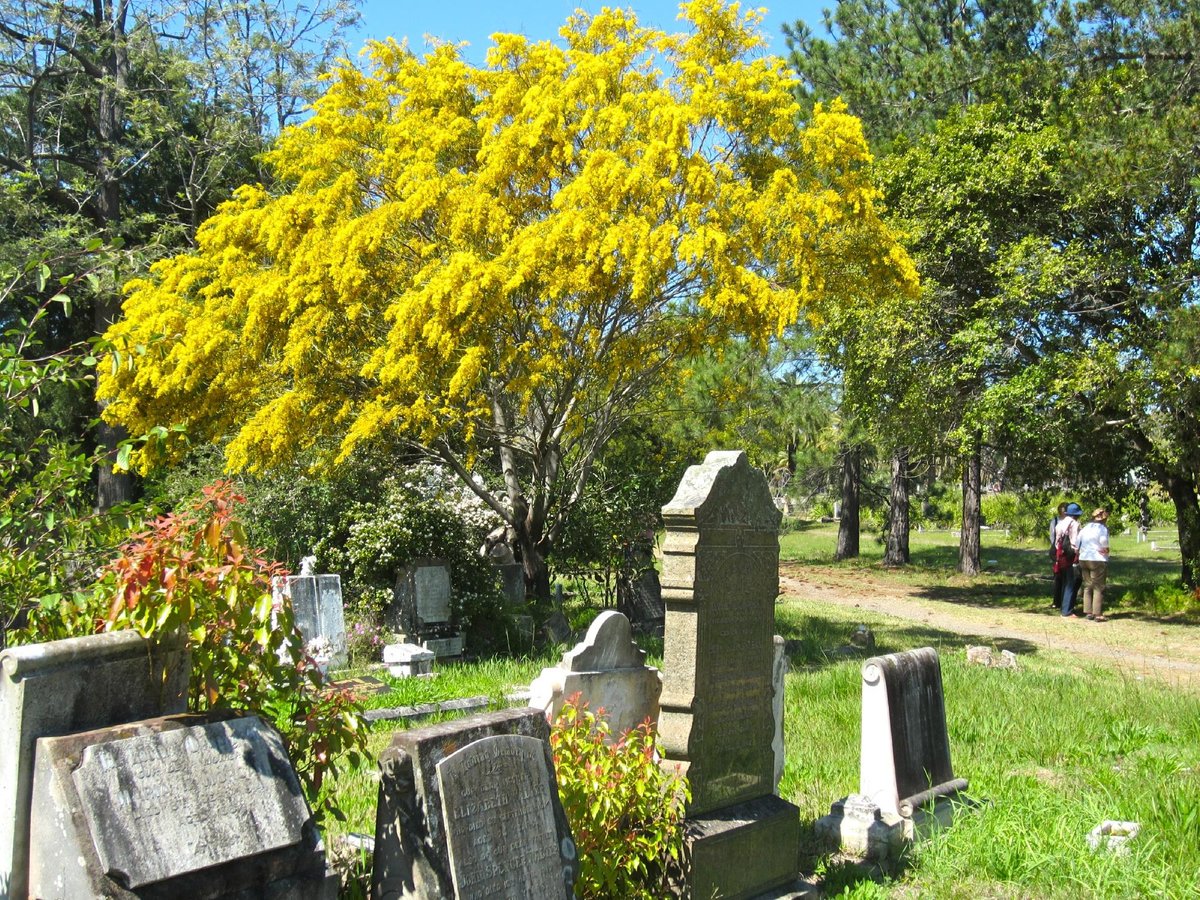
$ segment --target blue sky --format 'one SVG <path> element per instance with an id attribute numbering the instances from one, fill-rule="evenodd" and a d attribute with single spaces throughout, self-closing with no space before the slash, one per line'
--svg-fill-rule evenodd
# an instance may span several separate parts
<path id="1" fill-rule="evenodd" d="M 586 0 L 363 0 L 361 7 L 363 26 L 351 51 L 355 54 L 367 38 L 407 37 L 411 48 L 419 52 L 424 46 L 423 35 L 429 34 L 448 40 L 470 42 L 466 58 L 481 65 L 492 34 L 498 32 L 521 33 L 534 40 L 556 39 L 558 29 L 577 7 L 594 13 L 604 6 L 629 6 L 637 12 L 640 21 L 668 31 L 677 31 L 678 0 L 640 0 L 597 2 Z M 769 51 L 782 55 L 787 52 L 781 30 L 782 23 L 802 19 L 819 32 L 822 7 L 835 5 L 836 0 L 790 0 L 774 8 L 769 7 L 762 29 L 770 44 Z M 743 8 L 767 5 L 743 3 Z"/>

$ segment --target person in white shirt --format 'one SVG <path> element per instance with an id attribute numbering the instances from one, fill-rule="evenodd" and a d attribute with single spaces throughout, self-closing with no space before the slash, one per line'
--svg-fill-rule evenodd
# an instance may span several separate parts
<path id="1" fill-rule="evenodd" d="M 1087 619 L 1099 622 L 1107 621 L 1102 613 L 1103 603 L 1103 595 L 1107 578 L 1107 562 L 1109 554 L 1109 534 L 1106 524 L 1109 512 L 1103 508 L 1098 508 L 1092 512 L 1091 521 L 1080 529 L 1079 538 L 1079 558 L 1082 575 L 1082 595 L 1084 611 Z"/>

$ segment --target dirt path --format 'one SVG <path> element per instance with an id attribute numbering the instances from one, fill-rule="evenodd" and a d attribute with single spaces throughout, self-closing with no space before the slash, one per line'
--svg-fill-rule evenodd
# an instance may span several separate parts
<path id="1" fill-rule="evenodd" d="M 972 601 L 932 599 L 922 588 L 900 584 L 880 573 L 861 569 L 852 570 L 784 563 L 781 567 L 780 588 L 782 595 L 892 616 L 932 628 L 962 634 L 980 642 L 992 641 L 1002 648 L 1009 642 L 1020 653 L 1019 645 L 1068 652 L 1094 662 L 1117 667 L 1133 677 L 1153 677 L 1191 689 L 1200 690 L 1200 628 L 1127 615 L 1118 611 L 1105 623 L 1094 623 L 1081 618 L 1064 618 L 1049 607 L 1032 611 Z"/>

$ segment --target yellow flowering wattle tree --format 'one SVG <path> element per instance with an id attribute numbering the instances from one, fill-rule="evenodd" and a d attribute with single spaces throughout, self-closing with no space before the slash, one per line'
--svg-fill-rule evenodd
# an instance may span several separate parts
<path id="1" fill-rule="evenodd" d="M 129 287 L 124 318 L 108 332 L 117 365 L 101 368 L 108 417 L 139 433 L 182 425 L 193 435 L 229 437 L 227 463 L 233 470 L 277 466 L 315 449 L 326 458 L 345 459 L 359 444 L 385 436 L 399 439 L 452 467 L 513 528 L 527 578 L 539 595 L 548 592 L 545 560 L 605 441 L 651 392 L 660 392 L 677 362 L 736 332 L 764 342 L 803 315 L 819 317 L 822 306 L 913 288 L 917 278 L 908 258 L 879 218 L 860 122 L 836 106 L 800 122 L 784 62 L 762 54 L 758 15 L 714 0 L 683 4 L 684 33 L 672 35 L 641 27 L 629 10 L 575 15 L 561 31 L 563 46 L 496 34 L 484 68 L 469 65 L 455 46 L 437 45 L 422 58 L 392 41 L 370 44 L 370 71 L 341 67 L 305 125 L 284 130 L 268 159 L 278 187 L 246 186 L 199 230 L 196 250 L 163 261 Z M 497 453 L 505 488 L 495 492 L 469 477 L 473 459 Z M 139 452 L 144 466 L 165 449 L 160 442 Z"/>

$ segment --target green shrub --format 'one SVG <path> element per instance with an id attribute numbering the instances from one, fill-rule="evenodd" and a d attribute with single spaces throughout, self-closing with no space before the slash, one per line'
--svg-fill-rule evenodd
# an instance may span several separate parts
<path id="1" fill-rule="evenodd" d="M 347 617 L 345 634 L 347 654 L 350 667 L 359 667 L 380 661 L 383 648 L 387 641 L 384 631 L 375 621 L 352 617 Z"/>
<path id="2" fill-rule="evenodd" d="M 552 727 L 551 740 L 560 796 L 578 848 L 581 869 L 575 894 L 585 898 L 657 898 L 671 895 L 670 885 L 681 864 L 682 824 L 690 794 L 685 777 L 659 766 L 655 730 L 648 720 L 610 744 L 604 739 L 610 734 L 602 709 L 593 715 L 576 695 L 567 700 Z"/>

